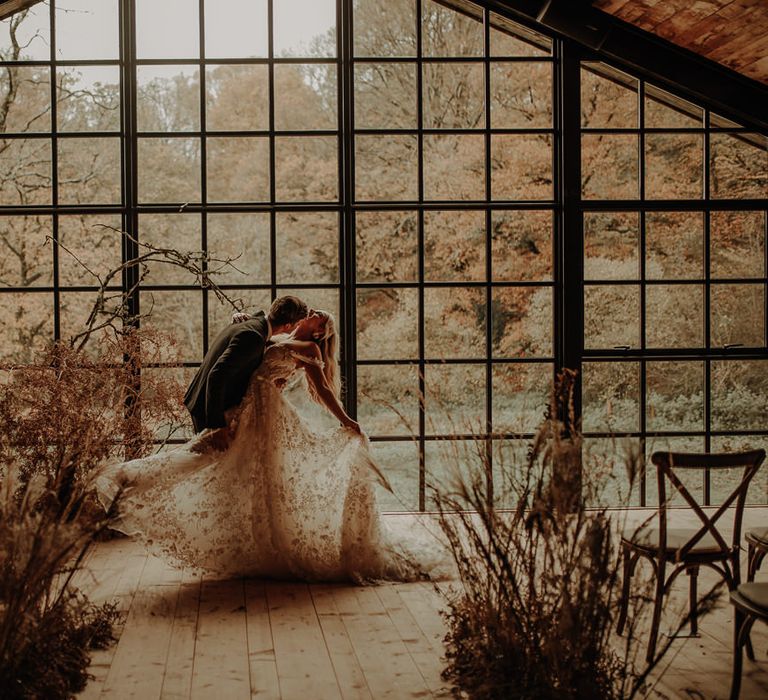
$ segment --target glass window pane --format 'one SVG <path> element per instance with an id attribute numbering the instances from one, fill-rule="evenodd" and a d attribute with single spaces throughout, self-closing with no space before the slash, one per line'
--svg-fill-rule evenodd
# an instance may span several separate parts
<path id="1" fill-rule="evenodd" d="M 275 179 L 276 197 L 278 201 L 338 201 L 338 144 L 336 136 L 314 136 L 312 137 L 280 137 L 275 139 Z"/>
<path id="2" fill-rule="evenodd" d="M 361 57 L 400 56 L 416 56 L 416 3 L 410 0 L 358 0 L 353 4 L 354 20 L 354 54 Z"/>
<path id="3" fill-rule="evenodd" d="M 266 57 L 268 53 L 268 27 L 267 0 L 205 0 L 205 50 L 206 58 L 214 58 Z"/>
<path id="4" fill-rule="evenodd" d="M 0 71 L 0 102 L 3 106 L 4 112 L 0 114 L 0 126 L 4 133 L 48 132 L 51 128 L 50 68 L 43 66 L 1 66 Z"/>
<path id="5" fill-rule="evenodd" d="M 221 303 L 209 292 L 208 297 L 208 339 L 209 343 L 215 338 L 217 334 L 232 323 L 233 308 L 227 302 Z M 271 304 L 271 298 L 269 290 L 260 290 L 246 289 L 226 292 L 232 297 L 239 298 L 243 301 L 243 309 L 246 313 L 254 314 L 261 310 L 266 314 Z M 194 308 L 191 313 L 199 314 L 200 310 Z"/>
<path id="6" fill-rule="evenodd" d="M 137 58 L 197 58 L 199 54 L 199 0 L 164 0 L 160 3 L 155 0 L 136 0 L 136 50 Z M 168 40 L 168 36 L 173 36 L 173 41 Z"/>
<path id="7" fill-rule="evenodd" d="M 425 354 L 427 358 L 441 359 L 476 358 L 485 356 L 485 334 L 486 314 L 485 291 L 481 289 L 455 287 L 457 288 L 429 288 L 424 290 L 424 320 Z"/>
<path id="8" fill-rule="evenodd" d="M 243 94 L 254 95 L 268 95 L 268 67 L 264 65 L 226 65 L 208 66 L 206 68 L 206 127 L 208 131 L 238 130 L 242 131 L 267 130 L 269 126 L 268 99 L 243 99 Z"/>
<path id="9" fill-rule="evenodd" d="M 399 200 L 417 200 L 417 164 L 418 160 L 417 140 L 415 136 L 359 136 L 355 137 L 355 191 L 357 200 L 374 200 L 378 201 Z"/>
<path id="10" fill-rule="evenodd" d="M 358 420 L 365 431 L 370 435 L 391 436 L 399 435 L 410 436 L 419 435 L 419 388 L 418 367 L 414 365 L 375 365 L 357 367 L 357 377 Z"/>
<path id="11" fill-rule="evenodd" d="M 703 109 L 672 94 L 651 85 L 645 84 L 645 109 L 644 113 L 645 127 L 650 128 L 672 128 L 701 127 L 703 122 Z"/>
<path id="12" fill-rule="evenodd" d="M 514 364 L 493 365 L 493 433 L 513 433 L 518 434 L 535 432 L 542 421 L 549 403 L 552 389 L 553 365 L 549 363 L 518 363 Z"/>
<path id="13" fill-rule="evenodd" d="M 207 217 L 207 246 L 210 256 L 221 259 L 233 258 L 233 267 L 229 266 L 218 269 L 215 279 L 218 284 L 269 284 L 271 279 L 270 266 L 270 215 L 266 213 L 209 213 Z"/>
<path id="14" fill-rule="evenodd" d="M 704 296 L 703 287 L 699 285 L 649 285 L 646 289 L 646 344 L 650 347 L 660 348 L 665 347 L 700 347 L 704 345 Z"/>
<path id="15" fill-rule="evenodd" d="M 419 447 L 416 442 L 372 442 L 369 448 L 375 463 L 380 467 L 392 486 L 394 493 L 389 492 L 382 488 L 377 489 L 376 495 L 379 510 L 392 512 L 403 511 L 417 511 L 419 507 Z"/>
<path id="16" fill-rule="evenodd" d="M 144 202 L 181 202 L 200 201 L 200 140 L 196 138 L 189 139 L 175 138 L 138 138 L 138 149 L 139 201 Z"/>
<path id="17" fill-rule="evenodd" d="M 710 190 L 712 198 L 768 198 L 768 139 L 758 134 L 735 134 L 713 133 L 710 137 L 711 169 L 710 174 Z"/>
<path id="18" fill-rule="evenodd" d="M 120 127 L 120 79 L 118 66 L 88 66 L 66 67 L 57 67 L 57 117 L 59 131 L 118 131 Z"/>
<path id="19" fill-rule="evenodd" d="M 269 140 L 265 137 L 209 137 L 206 142 L 207 156 L 206 165 L 207 187 L 207 197 L 209 202 L 261 202 L 268 201 L 270 196 L 269 165 Z"/>
<path id="20" fill-rule="evenodd" d="M 202 294 L 200 290 L 171 290 L 167 291 L 140 291 L 140 313 L 147 316 L 140 321 L 144 327 L 156 330 L 172 338 L 176 344 L 174 349 L 180 356 L 180 361 L 191 362 L 200 360 L 203 354 L 202 333 Z"/>
<path id="21" fill-rule="evenodd" d="M 276 240 L 277 278 L 280 284 L 292 283 L 315 284 L 339 281 L 339 216 L 336 212 L 276 213 Z"/>
<path id="22" fill-rule="evenodd" d="M 551 128 L 553 124 L 552 96 L 553 92 L 552 73 L 553 69 L 551 62 L 513 62 L 507 63 L 493 62 L 491 66 L 490 80 L 491 120 L 491 128 Z"/>
<path id="23" fill-rule="evenodd" d="M 278 290 L 277 296 L 288 295 L 296 296 L 305 301 L 308 307 L 319 310 L 323 310 L 333 315 L 337 322 L 337 332 L 341 335 L 341 329 L 338 320 L 340 318 L 339 311 L 339 292 L 337 288 L 329 288 L 315 289 L 306 288 L 298 289 L 284 288 Z M 332 416 L 331 427 L 338 427 L 338 421 Z M 343 337 L 341 337 L 341 343 L 345 342 Z M 328 412 L 323 409 L 326 414 Z"/>
<path id="24" fill-rule="evenodd" d="M 394 288 L 382 289 L 364 288 L 357 290 L 357 326 L 356 331 L 357 355 L 359 360 L 380 359 L 418 359 L 418 291 L 414 289 L 402 289 Z"/>
<path id="25" fill-rule="evenodd" d="M 642 460 L 642 453 L 639 440 L 635 438 L 612 438 L 585 438 L 583 442 L 582 457 L 585 474 L 583 485 L 584 498 L 589 507 L 628 507 L 640 505 L 640 475 L 636 474 L 631 478 L 630 474 Z"/>
<path id="26" fill-rule="evenodd" d="M 650 199 L 694 199 L 703 197 L 703 137 L 699 134 L 646 134 L 645 139 L 646 156 L 645 173 L 645 196 Z"/>
<path id="27" fill-rule="evenodd" d="M 142 65 L 137 67 L 137 88 L 138 92 L 137 123 L 139 131 L 195 131 L 200 129 L 200 95 L 198 66 L 190 65 L 173 65 L 167 66 Z"/>
<path id="28" fill-rule="evenodd" d="M 354 98 L 355 126 L 359 129 L 385 129 L 416 128 L 417 122 L 416 64 L 396 63 L 356 63 L 355 68 L 355 89 Z"/>
<path id="29" fill-rule="evenodd" d="M 491 231 L 493 260 L 492 269 L 494 281 L 547 281 L 553 278 L 552 238 L 553 234 L 553 214 L 549 211 L 497 211 L 492 212 L 492 227 Z"/>
<path id="30" fill-rule="evenodd" d="M 449 495 L 464 508 L 473 509 L 472 503 L 464 503 L 463 490 L 460 489 L 461 484 L 469 484 L 479 477 L 483 482 L 483 488 L 487 487 L 487 479 L 485 475 L 485 466 L 487 462 L 485 442 L 476 440 L 440 440 L 436 441 L 428 441 L 425 446 L 425 476 L 426 496 L 429 510 L 436 494 Z"/>
<path id="31" fill-rule="evenodd" d="M 724 360 L 711 362 L 711 405 L 713 430 L 764 430 L 768 422 L 768 360 Z"/>
<path id="32" fill-rule="evenodd" d="M 385 212 L 357 212 L 355 216 L 357 238 L 356 247 L 357 281 L 364 282 L 416 281 L 418 274 L 418 239 L 417 216 L 415 212 L 383 211 Z"/>
<path id="33" fill-rule="evenodd" d="M 510 287 L 495 289 L 493 294 L 491 331 L 494 357 L 550 357 L 553 353 L 552 337 L 553 331 L 553 287 Z"/>
<path id="34" fill-rule="evenodd" d="M 636 348 L 640 346 L 640 296 L 639 287 L 635 285 L 586 285 L 584 295 L 584 345 L 589 348 L 612 348 L 626 346 Z"/>
<path id="35" fill-rule="evenodd" d="M 486 279 L 485 260 L 485 212 L 481 211 L 424 211 L 424 279 L 432 281 L 479 281 Z"/>
<path id="36" fill-rule="evenodd" d="M 200 215 L 195 213 L 174 213 L 172 214 L 139 214 L 139 240 L 157 248 L 176 250 L 183 254 L 202 250 Z M 161 262 L 149 263 L 149 270 L 145 280 L 147 284 L 176 284 L 197 285 L 197 280 L 192 273 L 178 266 Z"/>
<path id="37" fill-rule="evenodd" d="M 639 427 L 640 402 L 639 369 L 639 362 L 585 362 L 582 367 L 583 427 L 585 431 L 612 432 L 637 431 Z"/>
<path id="38" fill-rule="evenodd" d="M 650 507 L 657 506 L 659 501 L 658 484 L 658 471 L 656 467 L 650 460 L 650 456 L 656 451 L 689 452 L 705 452 L 704 438 L 700 436 L 660 436 L 649 438 L 646 444 L 646 454 L 648 458 L 646 465 L 647 480 L 646 495 L 646 506 Z M 677 476 L 693 498 L 703 504 L 705 469 L 685 469 L 676 471 Z M 671 505 L 689 507 L 682 494 L 666 479 L 666 498 Z"/>
<path id="39" fill-rule="evenodd" d="M 63 138 L 58 140 L 58 198 L 60 204 L 112 204 L 121 202 L 121 158 L 119 138 Z"/>
<path id="40" fill-rule="evenodd" d="M 46 239 L 53 236 L 51 217 L 46 216 L 2 216 L 0 220 L 0 241 L 3 253 L 0 257 L 0 287 L 17 287 L 48 286 L 53 284 L 53 255 L 52 244 Z"/>
<path id="41" fill-rule="evenodd" d="M 425 387 L 426 433 L 431 434 L 478 434 L 485 430 L 485 367 L 481 365 L 465 365 L 461 364 L 437 365 L 430 364 L 425 367 Z"/>
<path id="42" fill-rule="evenodd" d="M 703 231 L 703 212 L 646 212 L 646 278 L 651 279 L 699 279 L 704 276 L 703 263 L 704 236 Z"/>
<path id="43" fill-rule="evenodd" d="M 637 199 L 639 195 L 639 175 L 638 140 L 636 135 L 610 134 L 594 134 L 584 133 L 582 137 L 582 196 L 586 199 Z"/>
<path id="44" fill-rule="evenodd" d="M 24 138 L 22 139 L 0 139 L 0 205 L 43 205 L 50 204 L 52 199 L 51 156 L 52 148 L 50 138 Z"/>
<path id="45" fill-rule="evenodd" d="M 58 238 L 63 247 L 59 251 L 58 259 L 59 271 L 59 280 L 61 285 L 99 285 L 100 281 L 95 275 L 104 280 L 107 273 L 120 267 L 122 260 L 122 232 L 121 217 L 117 215 L 74 215 L 59 217 Z M 122 282 L 118 276 L 113 282 L 118 285 Z"/>
<path id="46" fill-rule="evenodd" d="M 276 130 L 338 129 L 337 109 L 337 69 L 335 64 L 279 64 L 274 66 L 275 126 Z"/>
<path id="47" fill-rule="evenodd" d="M 631 279 L 639 279 L 639 214 L 635 212 L 586 212 L 584 216 L 584 276 L 586 280 Z"/>
<path id="48" fill-rule="evenodd" d="M 763 448 L 768 452 L 768 439 L 764 436 L 711 436 L 711 448 L 713 452 L 731 452 L 746 451 Z M 757 504 L 765 506 L 768 501 L 768 473 L 763 464 L 751 482 L 748 492 L 746 504 L 751 505 Z M 722 499 L 722 490 L 718 488 L 713 475 L 711 487 L 713 497 L 718 495 Z"/>
<path id="49" fill-rule="evenodd" d="M 716 278 L 726 278 L 733 277 L 744 278 L 765 276 L 765 247 L 766 213 L 761 211 L 723 212 L 713 211 L 710 216 L 711 275 Z"/>
<path id="50" fill-rule="evenodd" d="M 0 361 L 16 364 L 29 364 L 39 361 L 41 351 L 53 340 L 54 324 L 53 311 L 53 295 L 49 293 L 7 292 L 0 294 Z"/>
<path id="51" fill-rule="evenodd" d="M 581 125 L 585 128 L 636 128 L 638 124 L 638 80 L 603 63 L 591 63 L 583 62 L 581 73 Z"/>
<path id="52" fill-rule="evenodd" d="M 422 51 L 424 56 L 458 57 L 483 55 L 483 29 L 481 8 L 468 3 L 461 8 L 465 11 L 460 13 L 434 0 L 425 0 L 422 4 Z M 470 11 L 475 16 L 469 16 Z"/>
<path id="53" fill-rule="evenodd" d="M 529 461 L 528 453 L 530 445 L 530 440 L 526 438 L 520 439 L 498 439 L 493 441 L 492 456 L 493 462 L 492 471 L 494 504 L 499 508 L 514 508 L 519 502 L 525 487 Z"/>
<path id="54" fill-rule="evenodd" d="M 494 134 L 491 139 L 492 194 L 494 200 L 551 200 L 553 196 L 553 185 L 552 168 L 553 154 L 552 137 L 547 134 L 527 135 L 505 134 Z"/>
<path id="55" fill-rule="evenodd" d="M 336 4 L 335 0 L 281 0 L 273 4 L 274 22 L 274 56 L 311 57 L 336 56 Z"/>
<path id="56" fill-rule="evenodd" d="M 551 39 L 500 15 L 490 12 L 490 55 L 496 57 L 500 56 L 511 57 L 537 57 L 551 54 L 552 43 Z"/>
<path id="57" fill-rule="evenodd" d="M 117 59 L 119 54 L 118 7 L 118 0 L 56 0 L 56 52 L 58 60 L 101 59 Z"/>
<path id="58" fill-rule="evenodd" d="M 479 200 L 485 197 L 485 138 L 481 135 L 423 135 L 424 193 L 425 199 L 438 200 Z"/>
<path id="59" fill-rule="evenodd" d="M 732 344 L 743 345 L 747 347 L 765 347 L 765 284 L 713 284 L 711 288 L 711 341 L 714 346 L 720 347 Z"/>
<path id="60" fill-rule="evenodd" d="M 705 378 L 703 362 L 686 362 L 676 361 L 647 362 L 646 367 L 646 390 L 647 394 L 646 417 L 646 426 L 649 431 L 698 431 L 704 429 L 704 384 Z"/>
<path id="61" fill-rule="evenodd" d="M 422 80 L 423 112 L 423 124 L 425 128 L 456 128 L 475 129 L 484 127 L 484 66 L 480 63 L 428 63 L 423 66 Z"/>
<path id="62" fill-rule="evenodd" d="M 86 332 L 87 322 L 97 300 L 97 292 L 62 292 L 59 296 L 60 330 L 60 336 L 65 342 L 69 342 L 82 333 Z M 114 338 L 114 333 L 110 327 L 98 328 L 102 319 L 98 317 L 96 323 L 85 347 L 95 352 L 95 344 L 106 338 Z"/>
<path id="63" fill-rule="evenodd" d="M 51 60 L 50 21 L 50 4 L 39 3 L 28 8 L 22 18 L 21 13 L 16 13 L 0 22 L 0 55 L 3 60 L 13 61 L 20 60 Z"/>

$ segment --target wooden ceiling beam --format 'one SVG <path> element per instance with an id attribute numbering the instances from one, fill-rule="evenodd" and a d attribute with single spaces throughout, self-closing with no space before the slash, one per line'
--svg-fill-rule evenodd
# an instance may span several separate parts
<path id="1" fill-rule="evenodd" d="M 490 8 L 513 19 L 525 19 L 585 46 L 593 52 L 595 58 L 613 61 L 665 89 L 680 92 L 691 100 L 768 134 L 768 86 L 714 61 L 697 54 L 591 6 L 591 2 L 575 2 L 571 0 L 485 0 Z M 614 0 L 608 3 L 600 2 L 603 9 L 642 6 L 647 10 L 659 0 Z M 753 5 L 751 0 L 739 0 L 740 11 L 749 12 Z M 764 58 L 760 57 L 753 65 L 765 66 Z"/>
<path id="2" fill-rule="evenodd" d="M 43 0 L 2 0 L 0 3 L 0 20 L 5 19 L 16 13 L 42 1 Z"/>

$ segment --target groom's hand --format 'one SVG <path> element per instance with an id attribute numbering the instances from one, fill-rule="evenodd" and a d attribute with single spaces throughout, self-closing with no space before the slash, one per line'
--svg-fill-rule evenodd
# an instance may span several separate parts
<path id="1" fill-rule="evenodd" d="M 232 314 L 232 323 L 240 323 L 246 321 L 250 319 L 250 315 L 246 313 L 242 312 L 236 312 Z"/>

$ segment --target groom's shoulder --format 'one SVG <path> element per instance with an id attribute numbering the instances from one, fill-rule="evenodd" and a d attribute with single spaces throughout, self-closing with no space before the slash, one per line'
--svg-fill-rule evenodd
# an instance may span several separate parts
<path id="1" fill-rule="evenodd" d="M 263 312 L 258 312 L 243 322 L 232 324 L 232 330 L 234 334 L 245 333 L 251 333 L 266 334 L 268 330 L 268 324 L 265 316 Z"/>

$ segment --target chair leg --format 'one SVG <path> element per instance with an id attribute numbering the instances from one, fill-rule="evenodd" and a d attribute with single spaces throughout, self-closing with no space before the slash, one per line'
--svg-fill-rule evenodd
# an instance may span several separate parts
<path id="1" fill-rule="evenodd" d="M 754 581 L 754 578 L 766 554 L 766 551 L 759 550 L 750 544 L 751 554 L 748 558 L 748 581 Z"/>
<path id="2" fill-rule="evenodd" d="M 622 590 L 620 602 L 620 610 L 617 625 L 617 632 L 620 636 L 622 634 L 627 620 L 629 603 L 630 581 L 632 573 L 632 557 L 631 550 L 627 547 L 623 547 L 623 575 Z"/>
<path id="3" fill-rule="evenodd" d="M 742 659 L 741 629 L 744 624 L 745 616 L 743 612 L 737 606 L 735 609 L 734 632 L 733 663 L 733 668 L 731 689 L 730 700 L 738 700 L 740 692 L 743 658 Z"/>
<path id="4" fill-rule="evenodd" d="M 699 567 L 692 567 L 687 570 L 689 578 L 689 605 L 690 635 L 693 636 L 697 636 L 698 632 L 697 598 L 697 580 L 699 569 Z"/>
<path id="5" fill-rule="evenodd" d="M 646 658 L 647 663 L 651 663 L 654 659 L 662 612 L 666 573 L 665 568 L 666 563 L 663 559 L 657 562 L 656 572 L 656 581 L 654 601 L 654 606 Z"/>

